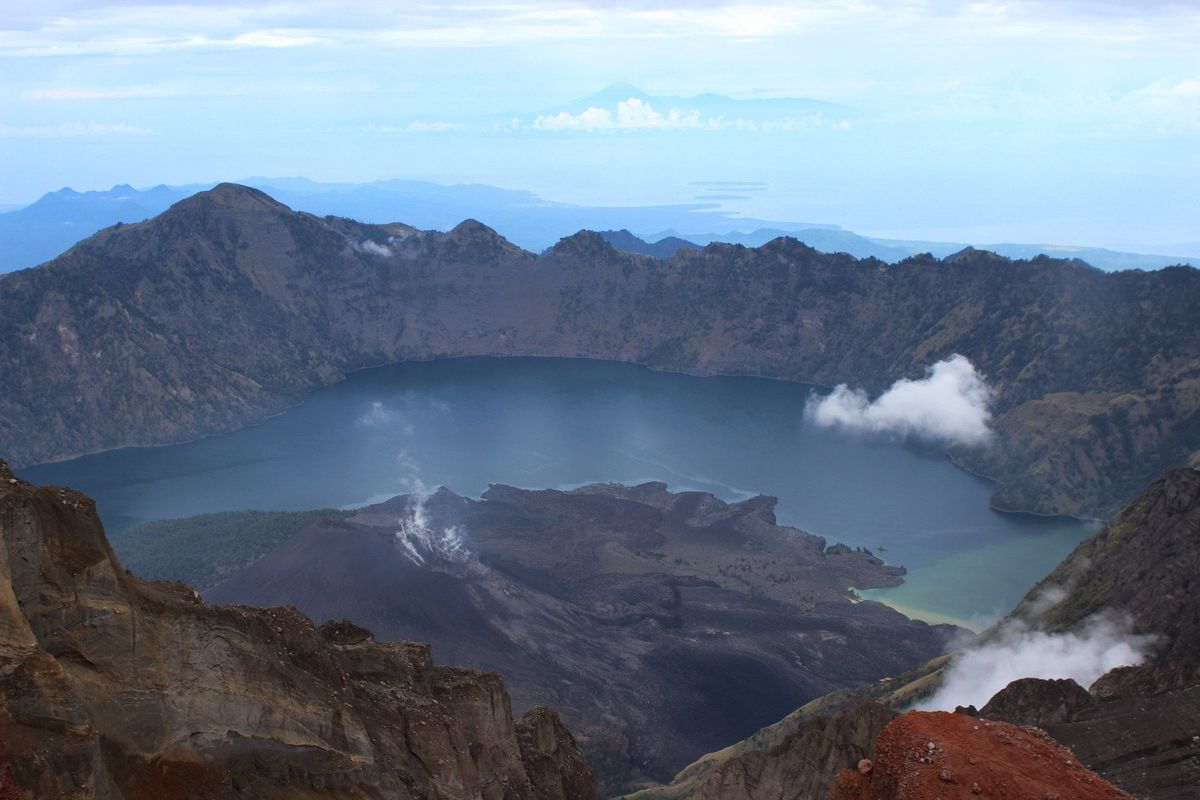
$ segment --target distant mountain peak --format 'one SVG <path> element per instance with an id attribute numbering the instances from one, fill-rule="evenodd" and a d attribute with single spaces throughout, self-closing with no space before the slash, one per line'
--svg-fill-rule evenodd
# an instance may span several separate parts
<path id="1" fill-rule="evenodd" d="M 206 207 L 239 208 L 251 209 L 256 207 L 277 210 L 291 211 L 288 207 L 258 189 L 235 183 L 220 183 L 211 189 L 199 192 L 177 203 L 172 207 L 172 211 Z"/>
<path id="2" fill-rule="evenodd" d="M 945 257 L 941 260 L 948 263 L 955 263 L 960 261 L 983 260 L 999 260 L 1005 258 L 990 250 L 971 246 L 967 246 Z"/>
<path id="3" fill-rule="evenodd" d="M 229 182 L 221 182 L 209 190 L 200 192 L 194 196 L 200 197 L 205 196 L 216 199 L 220 198 L 239 199 L 250 198 L 277 202 L 263 191 L 241 184 Z"/>
<path id="4" fill-rule="evenodd" d="M 522 250 L 493 228 L 472 218 L 468 218 L 452 228 L 444 235 L 446 240 L 462 246 L 488 248 L 488 252 L 492 252 L 497 248 L 514 252 Z"/>
<path id="5" fill-rule="evenodd" d="M 499 237 L 499 234 L 492 228 L 472 218 L 469 218 L 464 220 L 450 230 L 447 235 L 457 238 Z"/>
<path id="6" fill-rule="evenodd" d="M 563 256 L 607 254 L 615 255 L 619 252 L 600 233 L 590 230 L 583 230 L 563 238 L 547 251 L 547 254 Z"/>

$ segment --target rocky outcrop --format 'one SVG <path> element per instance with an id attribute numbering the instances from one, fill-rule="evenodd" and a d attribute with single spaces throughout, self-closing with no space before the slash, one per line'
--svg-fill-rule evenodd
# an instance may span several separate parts
<path id="1" fill-rule="evenodd" d="M 981 797 L 1033 798 L 1061 800 L 1133 800 L 1130 796 L 1087 769 L 1067 750 L 1038 728 L 1028 728 L 942 712 L 908 712 L 885 726 L 876 743 L 876 758 L 861 768 L 842 772 L 829 795 L 829 800 L 970 800 Z"/>
<path id="2" fill-rule="evenodd" d="M 780 744 L 768 751 L 751 751 L 723 762 L 688 796 L 702 800 L 803 800 L 823 797 L 829 792 L 841 770 L 856 765 L 864 758 L 874 758 L 876 738 L 887 723 L 897 716 L 895 711 L 876 704 L 864 704 L 841 712 L 832 717 L 807 721 Z"/>
<path id="3" fill-rule="evenodd" d="M 534 800 L 596 800 L 596 785 L 589 767 L 578 749 L 572 736 L 555 712 L 541 705 L 528 711 L 516 724 L 515 730 L 524 764 L 532 784 Z"/>
<path id="4" fill-rule="evenodd" d="M 0 453 L 24 465 L 119 446 L 175 442 L 256 422 L 355 369 L 404 360 L 477 355 L 527 355 L 602 358 L 700 374 L 752 374 L 831 385 L 844 382 L 876 392 L 956 352 L 969 357 L 996 389 L 995 446 L 953 453 L 958 463 L 997 480 L 996 507 L 1039 513 L 1110 515 L 1157 474 L 1200 457 L 1200 316 L 1200 271 L 1184 267 L 1106 274 L 1072 261 L 1011 261 L 983 251 L 967 251 L 941 261 L 924 255 L 893 264 L 819 252 L 788 238 L 753 249 L 717 244 L 662 260 L 619 252 L 594 233 L 579 233 L 540 256 L 516 248 L 479 223 L 468 222 L 445 234 L 295 213 L 256 190 L 225 184 L 185 200 L 151 221 L 105 229 L 44 266 L 0 277 Z"/>
<path id="5" fill-rule="evenodd" d="M 978 712 L 979 718 L 1021 724 L 1034 724 L 1068 747 L 1083 764 L 1135 796 L 1149 800 L 1193 800 L 1200 777 L 1200 697 L 1200 685 L 1177 691 L 1112 698 L 1097 690 L 1106 682 L 1104 677 L 1089 692 L 1068 681 L 1017 680 L 1000 692 Z"/>
<path id="6" fill-rule="evenodd" d="M 1007 722 L 1011 724 L 1044 727 L 1050 724 L 1070 722 L 1081 712 L 1095 705 L 1096 701 L 1088 691 L 1070 679 L 1046 679 L 1024 678 L 1014 681 L 990 699 L 978 713 L 980 717 Z"/>
<path id="7" fill-rule="evenodd" d="M 632 779 L 665 780 L 697 756 L 751 733 L 800 704 L 836 688 L 870 683 L 943 651 L 960 630 L 911 620 L 876 602 L 857 602 L 849 587 L 895 585 L 904 573 L 864 551 L 828 545 L 825 539 L 776 523 L 773 497 L 757 497 L 731 504 L 703 492 L 671 492 L 662 482 L 637 485 L 600 484 L 569 491 L 523 489 L 494 484 L 476 501 L 443 489 L 427 496 L 404 496 L 310 525 L 205 596 L 212 601 L 295 606 L 316 619 L 349 617 L 385 636 L 429 641 L 440 660 L 501 672 L 518 710 L 544 704 L 560 712 L 594 765 L 603 790 L 618 790 Z"/>
<path id="8" fill-rule="evenodd" d="M 261 798 L 445 798 L 515 800 L 587 795 L 591 778 L 570 736 L 550 712 L 540 708 L 515 725 L 499 675 L 433 665 L 427 645 L 376 641 L 368 631 L 346 622 L 317 626 L 292 608 L 211 607 L 182 584 L 146 583 L 124 572 L 110 549 L 90 499 L 69 489 L 31 487 L 0 463 L 0 742 L 7 743 L 13 781 L 22 798 L 101 798 L 113 800 L 232 797 Z"/>

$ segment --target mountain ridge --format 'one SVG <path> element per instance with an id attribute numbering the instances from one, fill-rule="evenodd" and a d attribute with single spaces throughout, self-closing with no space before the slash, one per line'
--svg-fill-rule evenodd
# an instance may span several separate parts
<path id="1" fill-rule="evenodd" d="M 1004 510 L 1101 516 L 1112 512 L 1154 475 L 1200 455 L 1200 324 L 1190 311 L 1200 299 L 1200 273 L 1189 267 L 1107 274 L 1067 260 L 1012 261 L 977 250 L 947 262 L 921 255 L 893 264 L 816 251 L 785 237 L 756 249 L 717 244 L 662 260 L 617 252 L 597 234 L 575 234 L 540 257 L 511 245 L 483 224 L 443 234 L 294 212 L 263 193 L 224 187 L 214 197 L 202 193 L 148 222 L 109 227 L 43 267 L 0 276 L 0 377 L 15 390 L 0 398 L 0 453 L 21 465 L 116 447 L 174 442 L 248 425 L 359 368 L 397 361 L 472 355 L 536 355 L 599 358 L 697 374 L 761 375 L 827 385 L 846 382 L 875 393 L 957 351 L 970 358 L 995 386 L 996 444 L 985 450 L 952 449 L 959 464 L 998 481 L 993 505 Z M 861 330 L 877 330 L 879 337 L 864 341 Z"/>
<path id="2" fill-rule="evenodd" d="M 417 228 L 447 230 L 466 216 L 481 216 L 511 240 L 532 251 L 546 250 L 560 237 L 581 229 L 610 230 L 629 228 L 648 241 L 674 236 L 703 245 L 715 240 L 757 246 L 781 234 L 797 235 L 824 252 L 847 252 L 859 258 L 874 256 L 891 263 L 926 251 L 941 257 L 964 247 L 965 243 L 889 239 L 858 234 L 832 224 L 772 221 L 748 218 L 722 210 L 714 195 L 700 194 L 698 202 L 661 206 L 584 206 L 545 200 L 532 193 L 475 184 L 443 185 L 419 181 L 385 180 L 361 184 L 319 183 L 303 178 L 249 177 L 238 182 L 266 191 L 296 209 L 322 216 L 333 215 L 379 224 L 402 218 Z M 129 225 L 163 212 L 173 203 L 216 183 L 134 189 L 123 183 L 108 190 L 79 192 L 68 187 L 48 193 L 32 203 L 0 214 L 0 273 L 30 267 L 53 259 L 90 234 L 119 222 Z M 978 246 L 1015 258 L 1031 258 L 1041 254 L 1079 258 L 1105 270 L 1154 269 L 1181 263 L 1200 264 L 1197 256 L 1136 253 L 1066 245 L 974 242 Z"/>

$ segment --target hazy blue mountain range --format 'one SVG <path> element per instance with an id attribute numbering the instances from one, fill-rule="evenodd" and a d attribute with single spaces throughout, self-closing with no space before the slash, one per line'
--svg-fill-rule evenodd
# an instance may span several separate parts
<path id="1" fill-rule="evenodd" d="M 254 176 L 241 183 L 265 190 L 297 210 L 380 223 L 402 220 L 420 229 L 449 230 L 466 218 L 480 219 L 521 246 L 538 252 L 580 229 L 608 230 L 634 227 L 641 231 L 674 228 L 732 231 L 740 227 L 763 228 L 772 226 L 792 233 L 817 227 L 812 223 L 781 223 L 736 218 L 720 211 L 715 203 L 628 207 L 587 207 L 547 201 L 532 193 L 474 184 L 448 186 L 418 181 L 393 180 L 362 184 L 321 184 L 301 178 L 268 179 Z M 0 273 L 25 268 L 50 260 L 81 240 L 112 224 L 139 222 L 163 212 L 173 204 L 215 184 L 137 189 L 122 185 L 106 191 L 77 192 L 67 187 L 47 194 L 33 204 L 0 215 Z"/>
<path id="2" fill-rule="evenodd" d="M 792 236 L 823 252 L 844 252 L 859 258 L 874 257 L 892 264 L 925 251 L 941 258 L 963 249 L 969 244 L 876 239 L 860 235 L 831 224 L 771 221 L 739 217 L 721 210 L 713 194 L 706 203 L 648 206 L 581 206 L 545 200 L 532 193 L 477 184 L 443 185 L 421 181 L 389 180 L 364 184 L 315 182 L 304 178 L 251 177 L 240 183 L 267 191 L 295 210 L 350 218 L 376 224 L 400 221 L 422 230 L 449 230 L 466 218 L 478 219 L 523 248 L 539 252 L 579 230 L 632 231 L 645 245 L 613 243 L 618 249 L 667 257 L 675 251 L 669 247 L 645 248 L 671 237 L 699 246 L 717 242 L 756 247 L 781 236 Z M 47 194 L 29 206 L 0 214 L 0 273 L 25 268 L 48 261 L 97 231 L 117 223 L 134 223 L 153 217 L 179 201 L 215 185 L 159 186 L 141 190 L 123 184 L 106 191 L 77 192 L 67 187 Z M 1177 264 L 1200 265 L 1200 257 L 1134 254 L 1095 248 L 1037 244 L 974 244 L 1010 258 L 1031 258 L 1043 253 L 1058 258 L 1075 258 L 1105 270 L 1138 268 L 1154 269 Z M 725 183 L 697 189 L 730 190 Z M 749 183 L 734 191 L 754 189 Z"/>

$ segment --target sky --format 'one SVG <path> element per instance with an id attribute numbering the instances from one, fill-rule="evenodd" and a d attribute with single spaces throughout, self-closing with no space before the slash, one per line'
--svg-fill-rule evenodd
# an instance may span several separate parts
<path id="1" fill-rule="evenodd" d="M 839 224 L 869 235 L 949 241 L 1060 243 L 1189 255 L 1200 249 L 1200 2 L 1089 0 L 759 3 L 691 2 L 302 2 L 158 3 L 81 0 L 6 1 L 0 9 L 0 203 L 25 203 L 52 189 L 190 183 L 260 176 L 355 182 L 402 178 L 529 189 L 551 200 L 589 204 L 717 203 L 730 211 L 759 218 Z"/>

